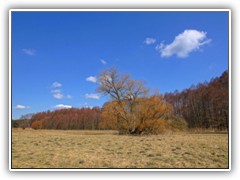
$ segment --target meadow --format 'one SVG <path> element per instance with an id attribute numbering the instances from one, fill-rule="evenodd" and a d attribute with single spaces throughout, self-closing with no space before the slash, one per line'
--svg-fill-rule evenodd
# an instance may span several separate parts
<path id="1" fill-rule="evenodd" d="M 204 133 L 171 133 L 160 135 L 140 136 L 118 135 L 118 131 L 97 131 L 75 130 L 35 130 L 28 128 L 24 130 L 20 128 L 12 128 L 12 168 L 228 168 L 228 134 Z"/>

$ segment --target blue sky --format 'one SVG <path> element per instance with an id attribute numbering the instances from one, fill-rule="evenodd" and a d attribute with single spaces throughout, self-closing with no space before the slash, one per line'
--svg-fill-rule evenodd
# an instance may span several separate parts
<path id="1" fill-rule="evenodd" d="M 102 106 L 109 98 L 96 93 L 97 84 L 96 78 L 102 70 L 114 66 L 118 67 L 119 71 L 123 73 L 130 73 L 134 79 L 145 80 L 151 89 L 158 88 L 161 93 L 172 92 L 177 89 L 180 91 L 200 82 L 209 81 L 212 77 L 220 76 L 222 72 L 228 69 L 228 12 L 223 12 L 13 12 L 12 17 L 12 112 L 13 118 L 18 118 L 24 114 L 57 109 L 61 108 Z"/>

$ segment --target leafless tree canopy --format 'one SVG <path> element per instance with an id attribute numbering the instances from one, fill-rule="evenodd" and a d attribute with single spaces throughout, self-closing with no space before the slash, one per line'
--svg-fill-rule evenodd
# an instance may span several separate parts
<path id="1" fill-rule="evenodd" d="M 138 81 L 131 79 L 129 74 L 119 74 L 117 68 L 113 67 L 108 70 L 103 70 L 99 77 L 99 81 L 100 85 L 98 89 L 98 92 L 110 95 L 112 99 L 117 101 L 128 100 L 133 101 L 139 97 L 147 95 L 149 91 L 149 88 L 144 87 L 144 82 L 142 81 Z"/>

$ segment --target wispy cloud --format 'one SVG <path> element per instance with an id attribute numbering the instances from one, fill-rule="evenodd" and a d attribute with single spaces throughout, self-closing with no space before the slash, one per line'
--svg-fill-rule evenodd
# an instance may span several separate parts
<path id="1" fill-rule="evenodd" d="M 104 60 L 102 59 L 101 59 L 100 58 L 100 62 L 104 65 L 108 63 Z"/>
<path id="2" fill-rule="evenodd" d="M 58 82 L 54 82 L 52 85 L 52 87 L 57 88 L 57 87 L 61 87 L 62 85 L 62 84 Z"/>
<path id="3" fill-rule="evenodd" d="M 96 100 L 100 99 L 100 95 L 98 94 L 85 94 L 85 98 L 90 99 L 96 99 Z"/>
<path id="4" fill-rule="evenodd" d="M 86 82 L 87 81 L 95 83 L 97 82 L 97 78 L 93 76 L 90 76 L 86 78 Z"/>
<path id="5" fill-rule="evenodd" d="M 35 55 L 36 51 L 37 50 L 31 49 L 22 49 L 23 52 L 27 55 L 31 56 Z"/>
<path id="6" fill-rule="evenodd" d="M 57 109 L 68 109 L 73 107 L 69 105 L 59 104 L 57 105 L 56 105 L 52 108 Z"/>
<path id="7" fill-rule="evenodd" d="M 30 107 L 31 106 L 18 105 L 17 106 L 16 104 L 15 109 L 29 109 Z"/>
<path id="8" fill-rule="evenodd" d="M 196 30 L 193 30 L 189 29 L 191 30 L 186 30 L 180 34 L 176 36 L 173 42 L 169 44 L 160 43 L 160 44 L 156 46 L 156 50 L 158 50 L 161 55 L 161 57 L 170 57 L 174 55 L 175 55 L 180 58 L 184 58 L 188 57 L 191 52 L 195 51 L 200 49 L 200 47 L 206 44 L 211 42 L 211 39 L 208 39 L 207 36 L 207 32 L 200 31 Z"/>
<path id="9" fill-rule="evenodd" d="M 156 39 L 148 37 L 144 40 L 144 44 L 149 45 L 154 44 L 156 41 Z"/>

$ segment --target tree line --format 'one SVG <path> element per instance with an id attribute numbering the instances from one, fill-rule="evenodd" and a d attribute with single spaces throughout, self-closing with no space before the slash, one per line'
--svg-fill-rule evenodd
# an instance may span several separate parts
<path id="1" fill-rule="evenodd" d="M 58 129 L 62 130 L 75 129 L 94 130 L 99 129 L 99 123 L 101 114 L 101 110 L 98 106 L 93 108 L 83 108 L 79 109 L 77 108 L 63 109 L 38 113 L 32 116 L 31 121 L 31 127 L 35 129 Z"/>
<path id="2" fill-rule="evenodd" d="M 172 106 L 174 115 L 180 116 L 184 118 L 187 122 L 189 128 L 204 128 L 208 129 L 209 128 L 221 130 L 228 130 L 229 120 L 229 88 L 228 75 L 228 71 L 225 71 L 220 77 L 214 78 L 209 82 L 201 83 L 195 86 L 194 85 L 189 88 L 184 90 L 181 92 L 176 91 L 173 93 L 165 93 L 164 97 Z"/>

